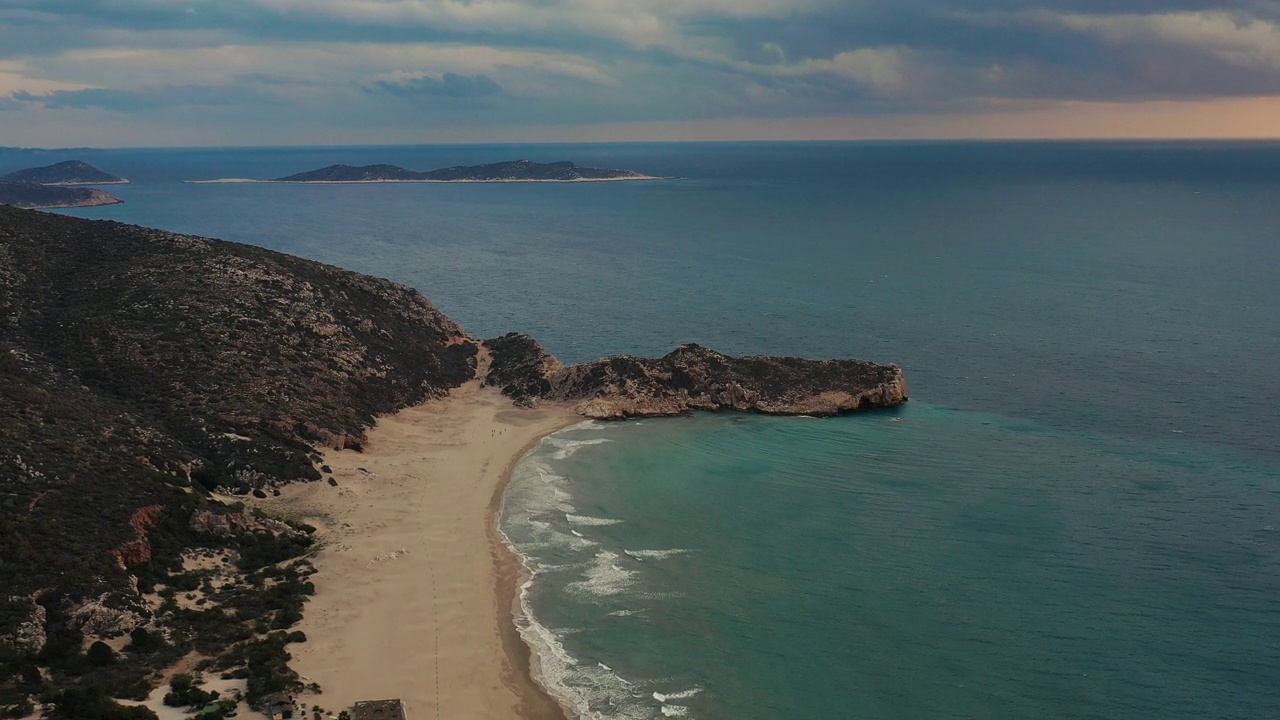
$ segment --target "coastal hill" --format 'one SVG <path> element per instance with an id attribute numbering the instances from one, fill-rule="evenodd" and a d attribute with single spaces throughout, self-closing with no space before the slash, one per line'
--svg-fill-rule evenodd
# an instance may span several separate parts
<path id="1" fill-rule="evenodd" d="M 632 171 L 599 169 L 579 166 L 572 162 L 537 163 L 525 160 L 470 166 L 457 166 L 424 172 L 417 172 L 393 165 L 372 165 L 359 167 L 336 165 L 275 179 L 270 182 L 308 183 L 365 182 L 572 182 L 607 180 L 632 180 L 653 178 Z"/>
<path id="2" fill-rule="evenodd" d="M 128 184 L 128 180 L 105 172 L 87 163 L 76 160 L 71 160 L 52 165 L 16 171 L 0 177 L 0 182 L 29 183 L 43 185 L 89 185 Z"/>
<path id="3" fill-rule="evenodd" d="M 340 164 L 272 180 L 272 182 L 285 182 L 296 183 L 315 182 L 319 183 L 328 182 L 399 182 L 421 180 L 424 173 L 415 172 L 398 166 L 383 164 L 356 167 Z"/>
<path id="4" fill-rule="evenodd" d="M 411 288 L 260 248 L 121 224 L 0 207 L 0 548 L 0 713 L 26 713 L 35 695 L 84 710 L 82 717 L 122 717 L 110 697 L 142 697 L 154 682 L 152 673 L 195 651 L 216 669 L 247 677 L 250 703 L 260 705 L 270 693 L 296 689 L 304 682 L 288 666 L 288 645 L 306 638 L 291 630 L 309 593 L 309 527 L 265 518 L 218 499 L 211 490 L 264 497 L 286 482 L 332 482 L 318 448 L 360 448 L 375 418 L 441 396 L 479 376 L 521 405 L 559 401 L 593 417 L 680 414 L 696 409 L 730 408 L 780 413 L 833 413 L 888 406 L 906 399 L 901 370 L 862 362 L 728 357 L 689 345 L 655 361 L 620 357 L 566 368 L 525 335 L 511 335 L 480 344 Z M 203 564 L 222 557 L 217 573 Z"/>
<path id="5" fill-rule="evenodd" d="M 359 447 L 375 417 L 444 394 L 474 375 L 475 343 L 417 292 L 393 283 L 261 249 L 131 226 L 0 207 L 0 548 L 0 708 L 24 708 L 27 696 L 55 691 L 131 697 L 146 695 L 151 672 L 194 650 L 251 673 L 250 688 L 260 695 L 298 683 L 286 668 L 283 632 L 297 620 L 307 589 L 305 564 L 276 565 L 307 551 L 309 535 L 279 523 L 271 524 L 210 499 L 210 489 L 263 493 L 282 481 L 324 481 L 314 447 Z M 210 577 L 184 569 L 183 558 L 205 548 L 236 558 L 216 580 L 219 590 L 199 608 L 174 606 L 175 589 L 196 590 Z M 88 660 L 81 646 L 140 630 L 139 640 L 101 666 Z M 109 717 L 97 706 L 80 717 Z"/>
<path id="6" fill-rule="evenodd" d="M 24 182 L 0 182 L 0 205 L 7 205 L 22 208 L 61 208 L 84 207 L 118 204 L 124 201 L 104 191 L 91 188 L 46 185 Z"/>

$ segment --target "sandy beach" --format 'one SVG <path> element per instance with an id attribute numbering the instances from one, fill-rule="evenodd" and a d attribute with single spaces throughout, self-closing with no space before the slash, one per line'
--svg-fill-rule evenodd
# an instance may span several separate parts
<path id="1" fill-rule="evenodd" d="M 493 518 L 512 465 L 543 436 L 581 420 L 563 408 L 517 409 L 494 389 L 481 389 L 474 381 L 444 398 L 385 417 L 371 430 L 365 452 L 331 451 L 324 457 L 338 486 L 323 481 L 284 488 L 280 497 L 258 502 L 265 510 L 307 520 L 318 527 L 324 547 L 315 557 L 317 594 L 308 602 L 300 628 L 309 641 L 291 647 L 294 668 L 307 679 L 321 684 L 323 694 L 302 700 L 335 711 L 363 699 L 402 698 L 411 718 L 564 719 L 563 711 L 529 679 L 529 654 L 512 621 L 511 608 L 521 566 L 502 543 Z"/>

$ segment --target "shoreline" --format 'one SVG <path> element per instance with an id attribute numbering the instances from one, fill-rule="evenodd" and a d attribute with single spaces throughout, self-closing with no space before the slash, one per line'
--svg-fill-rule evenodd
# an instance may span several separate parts
<path id="1" fill-rule="evenodd" d="M 124 179 L 119 180 L 96 182 L 65 182 L 43 183 L 36 183 L 48 187 L 82 187 L 105 186 L 127 185 L 132 184 L 130 180 Z"/>
<path id="2" fill-rule="evenodd" d="M 66 209 L 90 207 L 97 207 L 110 206 L 124 204 L 125 200 L 115 199 L 114 200 L 98 202 L 92 201 L 83 203 L 48 205 L 30 209 Z"/>
<path id="3" fill-rule="evenodd" d="M 515 469 L 546 437 L 582 421 L 582 417 L 530 441 L 509 461 L 502 474 L 489 505 L 487 528 L 494 559 L 495 589 L 498 600 L 498 624 L 508 658 L 522 682 L 520 686 L 534 691 L 522 693 L 521 715 L 524 720 L 576 720 L 576 716 L 563 706 L 545 685 L 534 668 L 536 650 L 525 640 L 517 623 L 518 613 L 522 613 L 522 588 L 532 577 L 528 569 L 509 543 L 500 526 L 506 491 L 509 486 Z"/>
<path id="4" fill-rule="evenodd" d="M 65 209 L 69 209 L 110 206 L 124 204 L 125 201 L 117 198 L 109 201 L 89 201 L 73 203 L 68 203 L 28 206 L 15 206 L 21 209 L 32 210 Z"/>
<path id="5" fill-rule="evenodd" d="M 513 612 L 525 569 L 503 540 L 495 516 L 514 468 L 544 437 L 584 420 L 565 407 L 517 408 L 494 388 L 481 388 L 475 379 L 447 396 L 382 417 L 369 431 L 365 451 L 326 451 L 323 457 L 338 485 L 323 481 L 282 486 L 280 495 L 251 503 L 275 514 L 315 524 L 320 545 L 313 559 L 316 589 L 295 629 L 305 632 L 309 640 L 293 648 L 290 664 L 307 682 L 318 682 L 323 694 L 302 693 L 302 703 L 339 711 L 362 699 L 401 698 L 413 717 L 479 717 L 509 720 L 571 720 L 564 708 L 536 679 L 534 652 L 520 635 Z"/>

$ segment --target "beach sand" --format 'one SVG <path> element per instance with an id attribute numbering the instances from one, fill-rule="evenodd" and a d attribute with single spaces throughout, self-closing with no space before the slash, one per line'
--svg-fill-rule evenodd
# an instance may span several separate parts
<path id="1" fill-rule="evenodd" d="M 519 409 L 492 388 L 481 389 L 474 381 L 447 396 L 378 420 L 363 451 L 330 451 L 324 456 L 338 487 L 324 481 L 283 487 L 281 497 L 256 502 L 267 511 L 311 521 L 325 546 L 315 557 L 317 594 L 308 601 L 300 628 L 309 640 L 290 647 L 295 671 L 322 687 L 321 695 L 303 697 L 306 706 L 318 705 L 335 712 L 359 700 L 401 698 L 413 720 L 433 718 L 523 718 L 527 720 L 564 720 L 564 713 L 529 677 L 529 651 L 514 626 L 510 610 L 522 567 L 501 541 L 493 519 L 513 464 L 545 435 L 582 420 L 564 408 Z"/>

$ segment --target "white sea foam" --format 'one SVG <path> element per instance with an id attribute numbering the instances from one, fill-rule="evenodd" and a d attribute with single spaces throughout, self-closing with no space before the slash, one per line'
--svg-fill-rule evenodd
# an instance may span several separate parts
<path id="1" fill-rule="evenodd" d="M 567 479 L 554 473 L 548 463 L 567 447 L 551 442 L 541 445 L 517 464 L 499 512 L 498 530 L 505 544 L 516 554 L 529 575 L 519 588 L 514 621 L 524 641 L 533 649 L 531 668 L 534 680 L 581 720 L 662 720 L 663 716 L 646 690 L 640 690 L 602 662 L 581 662 L 565 649 L 564 638 L 580 630 L 573 628 L 547 628 L 534 614 L 530 595 L 535 582 L 544 583 L 547 571 L 571 572 L 569 590 L 596 596 L 617 595 L 632 586 L 635 574 L 617 565 L 621 555 L 602 550 L 572 527 L 576 526 L 607 525 L 618 521 L 575 515 Z M 578 550 L 593 549 L 594 555 L 587 563 L 566 563 L 562 548 Z M 556 547 L 558 554 L 540 557 L 542 547 Z M 560 518 L 573 523 L 574 519 L 582 521 L 566 528 Z"/>
<path id="2" fill-rule="evenodd" d="M 580 535 L 573 535 L 557 531 L 548 525 L 545 528 L 532 529 L 530 540 L 519 545 L 523 552 L 546 549 L 565 549 L 575 551 L 582 551 L 595 547 L 599 544 Z"/>
<path id="3" fill-rule="evenodd" d="M 553 435 L 543 439 L 543 443 L 556 448 L 550 455 L 550 459 L 561 460 L 569 458 L 583 448 L 613 442 L 606 438 L 596 438 L 580 440 L 574 440 L 559 438 Z"/>
<path id="4" fill-rule="evenodd" d="M 581 526 L 610 526 L 620 524 L 624 520 L 577 515 L 566 513 L 566 520 L 571 524 Z"/>
<path id="5" fill-rule="evenodd" d="M 702 691 L 702 687 L 694 687 L 689 689 L 681 691 L 666 694 L 655 692 L 651 696 L 660 703 L 665 703 L 669 700 L 679 700 L 692 698 Z"/>
<path id="6" fill-rule="evenodd" d="M 689 552 L 689 550 L 680 548 L 675 549 L 661 550 L 624 550 L 624 553 L 638 560 L 652 559 L 657 560 L 665 559 L 673 556 Z"/>
<path id="7" fill-rule="evenodd" d="M 680 591 L 649 591 L 647 592 L 638 592 L 633 594 L 634 597 L 641 600 L 661 600 L 684 597 L 684 593 Z"/>
<path id="8" fill-rule="evenodd" d="M 540 623 L 531 611 L 529 591 L 533 581 L 529 580 L 522 585 L 519 592 L 519 613 L 514 619 L 523 639 L 534 650 L 532 669 L 535 681 L 566 705 L 579 717 L 588 720 L 652 720 L 655 716 L 651 707 L 645 706 L 643 694 L 638 694 L 631 684 L 603 663 L 590 666 L 582 664 L 564 648 L 560 638 L 569 633 L 565 630 L 553 631 Z"/>
<path id="9" fill-rule="evenodd" d="M 518 464 L 513 472 L 506 496 L 511 497 L 513 513 L 525 516 L 535 516 L 555 512 L 573 512 L 572 495 L 566 490 L 567 478 L 554 473 L 548 465 L 530 457 Z"/>
<path id="10" fill-rule="evenodd" d="M 687 716 L 688 710 L 687 706 L 671 705 L 664 705 L 660 708 L 662 713 L 665 717 L 683 717 Z"/>
<path id="11" fill-rule="evenodd" d="M 618 617 L 629 617 L 638 615 L 644 612 L 641 610 L 623 609 L 608 613 L 608 615 Z"/>
<path id="12" fill-rule="evenodd" d="M 567 587 L 572 591 L 583 592 L 602 597 L 617 595 L 630 588 L 635 582 L 635 572 L 619 566 L 616 562 L 619 558 L 617 554 L 607 550 L 602 550 L 596 554 L 594 561 L 589 564 L 583 576 L 583 580 L 570 583 Z"/>

